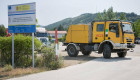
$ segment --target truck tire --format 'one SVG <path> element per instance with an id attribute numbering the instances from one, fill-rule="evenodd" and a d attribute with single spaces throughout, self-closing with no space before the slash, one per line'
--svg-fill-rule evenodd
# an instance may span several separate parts
<path id="1" fill-rule="evenodd" d="M 127 53 L 128 52 L 117 52 L 118 57 L 125 57 Z"/>
<path id="2" fill-rule="evenodd" d="M 110 45 L 106 44 L 105 43 L 103 50 L 103 54 L 104 58 L 106 58 L 107 59 L 111 57 L 111 49 Z"/>
<path id="3" fill-rule="evenodd" d="M 68 55 L 71 57 L 76 57 L 77 56 L 79 52 L 74 45 L 69 45 L 67 48 Z"/>
<path id="4" fill-rule="evenodd" d="M 90 55 L 92 51 L 88 51 L 82 50 L 82 54 L 85 55 Z"/>

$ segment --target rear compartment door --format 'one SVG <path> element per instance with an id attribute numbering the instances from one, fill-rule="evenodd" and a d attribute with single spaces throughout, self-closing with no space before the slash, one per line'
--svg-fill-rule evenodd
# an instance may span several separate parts
<path id="1" fill-rule="evenodd" d="M 105 26 L 105 22 L 95 22 L 93 25 L 93 43 L 99 43 L 103 41 L 104 39 L 104 34 Z"/>
<path id="2" fill-rule="evenodd" d="M 89 38 L 88 25 L 72 25 L 71 32 L 71 42 L 76 43 L 89 43 Z"/>

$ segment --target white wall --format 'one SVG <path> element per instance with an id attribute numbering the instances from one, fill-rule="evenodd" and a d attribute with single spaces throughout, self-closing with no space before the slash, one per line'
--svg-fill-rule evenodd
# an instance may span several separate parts
<path id="1" fill-rule="evenodd" d="M 57 38 L 61 38 L 66 34 L 60 34 L 60 32 L 57 36 Z M 53 38 L 55 38 L 55 34 L 51 34 L 49 35 Z"/>

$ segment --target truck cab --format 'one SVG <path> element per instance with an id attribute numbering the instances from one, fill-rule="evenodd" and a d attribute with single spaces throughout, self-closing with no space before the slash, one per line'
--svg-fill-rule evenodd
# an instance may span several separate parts
<path id="1" fill-rule="evenodd" d="M 102 43 L 108 41 L 112 43 L 113 45 L 113 49 L 124 49 L 134 47 L 134 32 L 133 34 L 131 23 L 129 22 L 113 21 L 108 21 L 104 22 L 94 22 L 93 29 L 93 43 Z"/>
<path id="2" fill-rule="evenodd" d="M 79 51 L 81 51 L 84 55 L 88 55 L 93 51 L 98 51 L 99 54 L 103 53 L 104 58 L 110 58 L 112 52 L 117 52 L 117 53 L 119 57 L 125 57 L 127 53 L 128 50 L 133 48 L 135 47 L 134 42 L 134 33 L 132 29 L 132 24 L 130 22 L 126 22 L 118 20 L 111 20 L 107 21 L 94 21 L 89 25 L 72 25 L 70 26 L 67 34 L 65 43 L 67 46 L 67 51 L 70 57 L 71 56 L 77 56 Z M 72 50 L 71 47 L 71 46 L 73 46 Z M 72 51 L 74 52 L 71 52 Z"/>

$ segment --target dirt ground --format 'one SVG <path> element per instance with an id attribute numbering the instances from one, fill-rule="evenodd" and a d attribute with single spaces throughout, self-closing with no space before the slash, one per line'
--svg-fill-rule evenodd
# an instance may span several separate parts
<path id="1" fill-rule="evenodd" d="M 101 57 L 103 57 L 103 54 L 99 54 L 95 52 L 93 52 L 88 56 L 81 55 L 83 54 L 80 52 L 79 53 L 77 57 L 69 57 L 67 53 L 67 51 L 65 51 L 66 46 L 62 46 L 62 43 L 60 43 L 59 46 L 59 53 L 62 57 L 63 55 L 64 61 L 64 67 L 65 67 L 69 66 L 83 63 L 88 61 L 94 59 Z M 140 49 L 140 45 L 137 44 L 135 48 L 134 47 L 134 52 L 131 52 L 129 50 L 127 56 L 140 56 L 139 49 Z M 116 53 L 112 53 L 111 56 L 112 57 L 118 57 Z"/>

